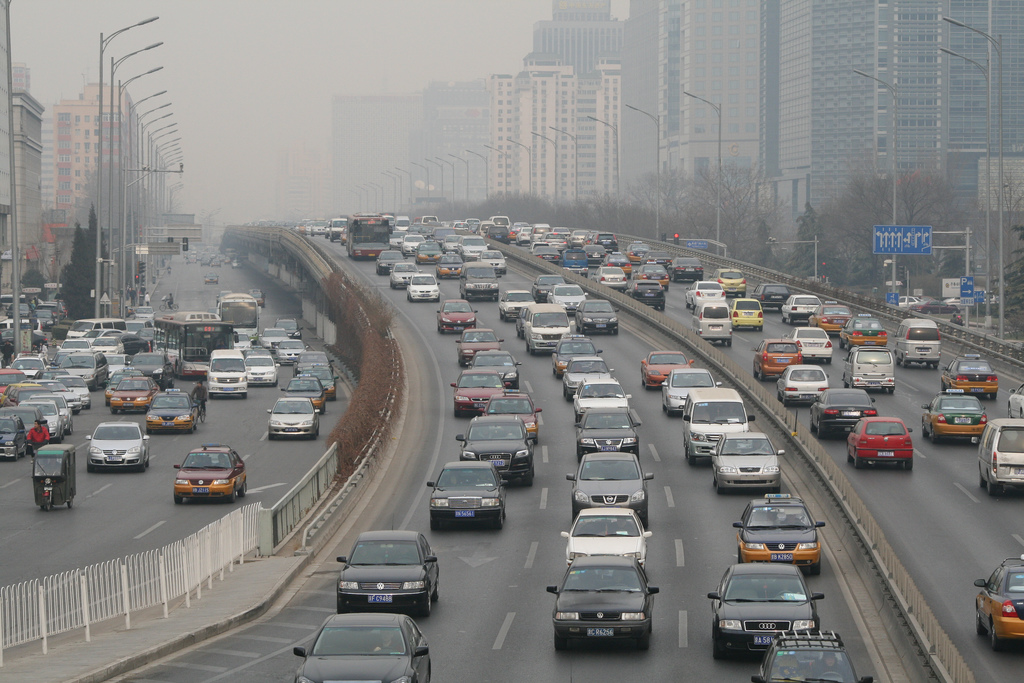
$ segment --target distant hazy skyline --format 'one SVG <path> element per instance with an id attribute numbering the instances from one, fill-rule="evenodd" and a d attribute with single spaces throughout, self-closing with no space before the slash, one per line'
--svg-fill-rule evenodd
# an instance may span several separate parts
<path id="1" fill-rule="evenodd" d="M 202 0 L 13 0 L 11 7 L 12 58 L 31 69 L 31 93 L 48 111 L 62 99 L 78 98 L 84 83 L 98 82 L 99 38 L 154 15 L 160 20 L 125 32 L 110 42 L 103 71 L 109 71 L 109 61 L 162 40 L 164 45 L 126 60 L 116 74 L 122 81 L 161 65 L 163 69 L 128 86 L 135 100 L 166 89 L 168 94 L 141 105 L 141 110 L 169 101 L 182 141 L 185 169 L 177 210 L 202 216 L 216 213 L 215 221 L 230 223 L 273 217 L 275 168 L 278 152 L 300 142 L 319 149 L 329 159 L 331 98 L 337 94 L 415 93 L 433 81 L 459 81 L 518 71 L 531 48 L 533 23 L 551 18 L 552 0 Z M 627 19 L 628 0 L 612 0 L 613 17 Z"/>

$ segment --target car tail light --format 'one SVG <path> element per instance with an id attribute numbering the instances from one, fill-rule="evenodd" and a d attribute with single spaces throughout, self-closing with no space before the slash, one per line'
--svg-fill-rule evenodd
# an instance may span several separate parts
<path id="1" fill-rule="evenodd" d="M 979 423 L 982 424 L 987 424 L 987 415 L 983 414 L 980 418 Z"/>
<path id="2" fill-rule="evenodd" d="M 757 315 L 757 316 L 759 319 L 763 319 L 763 312 L 759 311 Z"/>
<path id="3" fill-rule="evenodd" d="M 827 340 L 825 346 L 825 348 L 832 348 L 832 344 L 830 340 Z"/>
<path id="4" fill-rule="evenodd" d="M 826 390 L 829 387 L 823 386 L 819 387 L 818 386 L 818 391 L 822 392 Z"/>
<path id="5" fill-rule="evenodd" d="M 957 380 L 955 381 L 962 381 L 964 382 L 969 381 L 969 378 L 965 375 L 957 375 L 955 379 Z"/>
<path id="6" fill-rule="evenodd" d="M 839 413 L 838 409 L 833 409 L 829 408 L 831 409 L 825 409 L 824 412 L 825 415 L 829 415 L 831 416 L 838 415 Z"/>
<path id="7" fill-rule="evenodd" d="M 717 281 L 718 283 L 723 284 L 723 282 L 721 278 L 718 278 Z"/>
<path id="8" fill-rule="evenodd" d="M 786 386 L 785 391 L 790 391 L 794 392 L 798 390 L 797 389 L 793 387 L 787 387 Z"/>
<path id="9" fill-rule="evenodd" d="M 769 359 L 768 353 L 766 352 L 765 351 L 762 355 L 762 363 L 766 363 Z"/>
<path id="10" fill-rule="evenodd" d="M 1017 612 L 1015 607 L 1012 601 L 1007 600 L 1002 603 L 1002 615 L 1005 617 L 1017 617 Z"/>
<path id="11" fill-rule="evenodd" d="M 887 337 L 887 332 L 883 330 L 881 332 L 880 330 L 877 334 L 878 337 Z"/>
<path id="12" fill-rule="evenodd" d="M 866 409 L 862 411 L 862 416 L 869 417 L 877 416 L 878 413 L 877 410 L 872 408 L 873 409 Z"/>
<path id="13" fill-rule="evenodd" d="M 744 278 L 742 279 L 741 280 L 741 284 L 746 284 L 746 279 Z"/>
<path id="14" fill-rule="evenodd" d="M 988 375 L 986 379 L 987 382 L 994 382 L 998 381 L 998 379 L 996 375 Z"/>
<path id="15" fill-rule="evenodd" d="M 798 352 L 796 355 L 796 361 L 798 364 L 803 363 L 804 358 L 803 360 L 802 354 Z"/>
<path id="16" fill-rule="evenodd" d="M 904 441 L 904 445 L 910 447 L 912 447 L 912 438 L 908 435 L 907 435 Z"/>
<path id="17" fill-rule="evenodd" d="M 941 414 L 937 417 L 937 422 L 943 423 L 947 423 L 945 416 Z"/>
<path id="18" fill-rule="evenodd" d="M 863 336 L 863 333 L 860 331 L 853 331 L 852 334 L 852 336 Z"/>

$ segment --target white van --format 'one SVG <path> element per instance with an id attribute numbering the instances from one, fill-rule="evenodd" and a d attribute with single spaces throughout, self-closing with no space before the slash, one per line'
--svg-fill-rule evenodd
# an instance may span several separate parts
<path id="1" fill-rule="evenodd" d="M 226 396 L 231 395 L 239 395 L 244 399 L 247 395 L 247 370 L 242 352 L 238 350 L 229 350 L 222 349 L 211 352 L 209 370 L 207 374 L 208 380 L 208 393 L 211 398 L 216 395 Z"/>
<path id="2" fill-rule="evenodd" d="M 893 394 L 895 387 L 895 362 L 892 354 L 887 348 L 873 347 L 853 347 L 847 357 L 842 377 L 843 386 L 870 389 L 881 389 Z"/>
<path id="3" fill-rule="evenodd" d="M 941 346 L 941 336 L 936 322 L 930 319 L 918 318 L 907 318 L 902 321 L 896 334 L 895 352 L 896 356 L 896 363 L 905 367 L 912 363 L 918 363 L 937 368 L 940 360 Z"/>
<path id="4" fill-rule="evenodd" d="M 721 300 L 711 300 L 699 304 L 692 318 L 692 326 L 695 332 L 703 339 L 712 343 L 719 342 L 727 346 L 731 346 L 733 329 L 729 306 Z"/>
<path id="5" fill-rule="evenodd" d="M 84 337 L 90 330 L 126 330 L 126 323 L 124 319 L 116 318 L 96 318 L 94 319 L 81 319 L 74 322 L 69 330 L 67 334 L 67 338 L 75 338 Z"/>
<path id="6" fill-rule="evenodd" d="M 562 337 L 570 333 L 570 325 L 565 308 L 559 304 L 541 303 L 534 303 L 526 307 L 523 316 L 523 330 L 527 351 L 532 355 L 539 351 L 553 351 Z"/>
<path id="7" fill-rule="evenodd" d="M 1008 487 L 1024 489 L 1024 419 L 1000 418 L 988 421 L 979 442 L 979 483 L 983 488 L 987 488 L 989 495 L 999 495 Z"/>
<path id="8" fill-rule="evenodd" d="M 491 223 L 497 226 L 508 228 L 511 226 L 511 220 L 506 216 L 495 215 L 497 216 L 492 216 L 487 220 Z"/>
<path id="9" fill-rule="evenodd" d="M 747 414 L 742 398 L 736 390 L 725 388 L 696 388 L 689 391 L 683 409 L 684 453 L 688 463 L 694 465 L 697 458 L 710 458 L 723 434 L 749 431 L 749 423 L 755 419 L 755 415 Z"/>

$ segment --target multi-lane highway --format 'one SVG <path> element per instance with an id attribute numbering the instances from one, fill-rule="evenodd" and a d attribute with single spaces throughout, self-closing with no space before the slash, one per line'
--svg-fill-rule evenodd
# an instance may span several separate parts
<path id="1" fill-rule="evenodd" d="M 564 541 L 558 534 L 570 524 L 569 485 L 564 476 L 576 466 L 571 406 L 561 397 L 561 384 L 552 377 L 549 357 L 528 357 L 511 324 L 498 321 L 496 303 L 478 303 L 480 325 L 499 329 L 507 347 L 522 361 L 522 385 L 543 409 L 536 478 L 532 488 L 511 487 L 507 523 L 502 531 L 472 528 L 429 531 L 425 485 L 443 462 L 457 458 L 456 434 L 464 431 L 469 420 L 452 416 L 450 383 L 458 376 L 453 335 L 441 336 L 435 330 L 436 305 L 406 303 L 404 291 L 388 290 L 387 279 L 373 274 L 373 263 L 351 263 L 334 247 L 342 262 L 394 304 L 416 402 L 401 442 L 407 466 L 377 497 L 377 505 L 364 513 L 347 539 L 310 572 L 304 585 L 280 611 L 267 619 L 122 679 L 136 681 L 288 680 L 298 663 L 290 646 L 304 644 L 325 616 L 333 612 L 337 566 L 329 559 L 347 553 L 354 532 L 369 528 L 406 528 L 424 531 L 440 559 L 440 600 L 429 618 L 418 620 L 429 637 L 436 680 L 633 680 L 640 669 L 656 679 L 705 680 L 715 677 L 746 681 L 754 670 L 754 661 L 715 661 L 711 655 L 711 612 L 706 593 L 715 589 L 724 570 L 736 557 L 733 525 L 750 495 L 715 495 L 709 468 L 686 466 L 679 449 L 680 421 L 662 415 L 659 393 L 640 388 L 638 360 L 649 351 L 664 345 L 627 325 L 618 336 L 600 338 L 598 344 L 616 375 L 632 391 L 632 403 L 643 420 L 641 458 L 652 473 L 650 514 L 652 532 L 648 565 L 652 584 L 662 588 L 655 601 L 654 632 L 650 652 L 637 652 L 630 646 L 575 646 L 566 654 L 553 650 L 551 616 L 553 597 L 544 591 L 565 572 Z M 811 589 L 827 595 L 819 605 L 823 627 L 843 633 L 862 675 L 882 673 L 850 610 L 828 554 L 820 577 L 807 577 Z M 500 281 L 503 288 L 528 288 L 532 278 L 512 272 Z M 457 298 L 458 283 L 450 281 L 441 284 L 443 298 Z M 672 314 L 682 315 L 681 292 L 671 292 Z"/>
<path id="2" fill-rule="evenodd" d="M 111 414 L 100 391 L 92 394 L 92 408 L 74 415 L 74 433 L 64 441 L 75 445 L 78 453 L 77 495 L 72 509 L 58 508 L 46 513 L 33 504 L 30 459 L 0 462 L 0 548 L 0 585 L 5 585 L 156 548 L 184 537 L 225 514 L 230 508 L 217 502 L 174 505 L 172 498 L 174 468 L 190 449 L 209 442 L 230 444 L 246 460 L 250 494 L 237 504 L 259 500 L 268 507 L 301 478 L 325 451 L 327 428 L 316 441 L 266 441 L 267 410 L 281 394 L 279 388 L 253 388 L 244 400 L 209 400 L 206 422 L 193 434 L 155 434 L 150 437 L 151 467 L 144 473 L 112 472 L 87 473 L 84 463 L 88 447 L 86 438 L 101 421 L 144 421 L 143 414 Z M 206 310 L 214 306 L 218 290 L 247 291 L 253 287 L 263 288 L 268 298 L 261 318 L 267 327 L 279 317 L 301 317 L 301 301 L 252 269 L 217 268 L 221 284 L 204 286 L 202 274 L 210 269 L 175 258 L 171 276 L 163 276 L 153 301 L 170 291 L 182 310 Z M 328 404 L 327 418 L 330 424 L 346 409 L 345 393 L 340 391 L 338 401 Z M 175 385 L 187 391 L 192 389 L 192 382 L 180 381 Z M 291 378 L 291 368 L 281 367 L 281 378 Z"/>

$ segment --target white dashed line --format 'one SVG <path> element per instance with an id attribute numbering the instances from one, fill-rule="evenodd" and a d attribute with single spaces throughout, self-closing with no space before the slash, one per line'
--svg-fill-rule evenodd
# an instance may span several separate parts
<path id="1" fill-rule="evenodd" d="M 493 650 L 500 650 L 507 635 L 516 614 L 515 612 L 509 612 L 506 616 L 492 647 Z"/>
<path id="2" fill-rule="evenodd" d="M 99 494 L 108 488 L 112 486 L 112 484 L 108 483 L 87 496 L 87 499 Z"/>
<path id="3" fill-rule="evenodd" d="M 547 465 L 549 461 L 548 448 L 547 446 L 541 446 L 542 462 Z"/>
<path id="4" fill-rule="evenodd" d="M 536 418 L 538 426 L 543 426 L 544 424 L 543 418 L 541 414 L 537 413 L 536 414 Z"/>
<path id="5" fill-rule="evenodd" d="M 134 540 L 138 540 L 144 537 L 164 524 L 165 524 L 165 521 L 159 521 L 138 535 L 134 537 Z"/>
<path id="6" fill-rule="evenodd" d="M 679 629 L 678 648 L 688 648 L 688 615 L 686 610 L 679 610 Z"/>
<path id="7" fill-rule="evenodd" d="M 1023 546 L 1024 546 L 1024 538 L 1017 534 L 1011 534 L 1011 535 L 1017 542 Z"/>
<path id="8" fill-rule="evenodd" d="M 524 569 L 532 569 L 535 559 L 539 544 L 537 541 L 531 543 L 528 553 Z"/>
<path id="9" fill-rule="evenodd" d="M 957 488 L 972 501 L 975 503 L 980 503 L 980 501 L 963 486 L 957 482 L 953 484 Z"/>
<path id="10" fill-rule="evenodd" d="M 0 489 L 4 489 L 21 481 L 20 477 L 13 480 L 6 483 L 7 484 L 0 485 Z"/>
<path id="11" fill-rule="evenodd" d="M 683 543 L 681 539 L 675 539 L 676 567 L 683 567 L 685 564 Z"/>
<path id="12" fill-rule="evenodd" d="M 528 394 L 529 392 L 531 395 L 535 392 L 534 391 L 530 382 L 528 381 L 524 381 Z"/>
<path id="13" fill-rule="evenodd" d="M 545 510 L 547 506 L 548 488 L 544 487 L 541 491 L 540 508 L 541 510 Z"/>
<path id="14" fill-rule="evenodd" d="M 913 449 L 913 455 L 916 459 L 918 457 L 923 459 L 927 459 L 927 456 L 917 449 Z"/>
<path id="15" fill-rule="evenodd" d="M 651 451 L 653 459 L 657 462 L 661 462 L 660 456 L 654 444 L 652 443 L 648 445 Z"/>
<path id="16" fill-rule="evenodd" d="M 675 506 L 673 495 L 670 486 L 665 486 L 664 488 L 668 507 L 674 508 Z"/>

